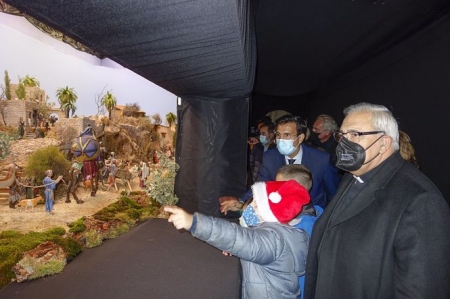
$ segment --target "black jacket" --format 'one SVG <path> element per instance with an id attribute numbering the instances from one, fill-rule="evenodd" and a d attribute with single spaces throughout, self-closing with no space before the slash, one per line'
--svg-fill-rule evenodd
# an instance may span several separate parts
<path id="1" fill-rule="evenodd" d="M 316 223 L 313 232 L 308 255 L 306 277 L 305 298 L 342 298 L 349 299 L 378 298 L 382 299 L 391 298 L 450 298 L 450 216 L 449 207 L 439 191 L 425 175 L 409 163 L 403 160 L 399 154 L 395 153 L 380 165 L 378 171 L 340 214 L 330 218 L 344 191 L 354 178 L 350 174 L 346 174 L 339 187 L 334 198 Z"/>

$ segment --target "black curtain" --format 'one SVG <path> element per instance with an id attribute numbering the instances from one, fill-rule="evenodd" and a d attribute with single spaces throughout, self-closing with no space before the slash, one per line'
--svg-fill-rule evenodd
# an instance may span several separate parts
<path id="1" fill-rule="evenodd" d="M 264 116 L 270 112 L 276 110 L 283 110 L 297 116 L 300 116 L 306 120 L 307 120 L 309 108 L 309 104 L 311 96 L 311 93 L 303 95 L 291 96 L 273 96 L 255 93 L 253 93 L 251 98 L 251 102 L 250 121 L 251 126 L 256 126 L 257 122 Z"/>
<path id="2" fill-rule="evenodd" d="M 191 212 L 198 211 L 210 215 L 220 216 L 218 197 L 226 195 L 240 196 L 246 189 L 246 150 L 248 115 L 248 98 L 243 97 L 214 99 L 210 98 L 190 97 L 183 97 L 178 110 L 179 125 L 177 138 L 176 161 L 180 164 L 180 169 L 176 177 L 175 192 L 179 199 L 178 205 Z"/>
<path id="3" fill-rule="evenodd" d="M 450 18 L 446 16 L 424 28 L 418 33 L 370 61 L 363 66 L 332 82 L 321 90 L 312 101 L 310 115 L 313 117 L 325 112 L 335 117 L 339 125 L 343 118 L 343 109 L 348 106 L 362 101 L 383 105 L 391 109 L 399 124 L 399 128 L 409 134 L 412 140 L 421 170 L 437 185 L 450 205 L 450 189 L 448 169 L 450 169 L 449 155 L 450 141 L 448 137 L 447 128 L 450 110 L 448 104 L 450 97 Z"/>

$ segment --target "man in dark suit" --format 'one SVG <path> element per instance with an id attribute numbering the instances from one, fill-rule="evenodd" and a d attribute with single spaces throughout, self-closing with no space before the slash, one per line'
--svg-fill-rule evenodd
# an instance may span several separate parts
<path id="1" fill-rule="evenodd" d="M 270 149 L 264 153 L 263 160 L 258 176 L 258 181 L 268 181 L 275 180 L 278 169 L 284 165 L 289 164 L 303 164 L 311 171 L 313 184 L 310 193 L 312 204 L 325 208 L 329 200 L 334 196 L 340 180 L 337 168 L 331 162 L 330 155 L 324 151 L 313 148 L 302 144 L 305 139 L 307 127 L 305 123 L 300 117 L 291 115 L 285 115 L 276 120 L 276 148 Z M 226 214 L 229 210 L 234 211 L 239 210 L 247 199 L 251 197 L 251 189 L 238 201 L 236 198 L 228 196 L 220 198 L 221 204 L 221 211 Z"/>
<path id="2" fill-rule="evenodd" d="M 333 137 L 333 133 L 338 130 L 338 127 L 335 120 L 330 115 L 322 114 L 318 116 L 313 124 L 309 140 L 312 146 L 323 149 L 330 154 L 333 164 L 337 163 L 336 162 L 336 149 L 337 143 Z"/>
<path id="3" fill-rule="evenodd" d="M 398 152 L 398 127 L 395 119 L 387 108 L 383 106 L 364 103 L 360 103 L 343 110 L 346 115 L 339 132 L 334 134 L 337 141 L 337 167 L 347 171 L 333 200 L 315 224 L 309 249 L 306 274 L 305 298 L 329 299 L 336 298 L 450 298 L 450 213 L 449 208 L 441 193 L 428 178 L 410 163 L 403 160 Z"/>

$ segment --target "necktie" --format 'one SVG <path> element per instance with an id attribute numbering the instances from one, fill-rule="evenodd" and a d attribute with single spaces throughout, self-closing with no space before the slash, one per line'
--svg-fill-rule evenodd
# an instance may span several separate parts
<path id="1" fill-rule="evenodd" d="M 290 164 L 294 164 L 294 163 L 296 159 L 288 159 L 288 163 Z"/>

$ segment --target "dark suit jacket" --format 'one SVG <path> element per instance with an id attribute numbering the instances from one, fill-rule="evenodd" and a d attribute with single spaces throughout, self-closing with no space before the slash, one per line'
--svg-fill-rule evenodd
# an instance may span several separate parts
<path id="1" fill-rule="evenodd" d="M 450 298 L 450 212 L 447 204 L 439 191 L 428 178 L 408 162 L 404 161 L 399 154 L 395 153 L 380 165 L 372 177 L 340 214 L 333 215 L 346 188 L 353 183 L 353 177 L 349 174 L 345 175 L 335 197 L 315 224 L 309 249 L 306 275 L 305 298 L 327 299 L 342 298 Z"/>
<path id="2" fill-rule="evenodd" d="M 340 181 L 337 168 L 331 164 L 330 155 L 323 151 L 304 145 L 302 145 L 303 154 L 302 159 L 302 164 L 306 166 L 312 173 L 313 183 L 310 192 L 311 199 L 314 205 L 318 205 L 325 209 L 328 201 L 334 196 Z M 285 156 L 279 153 L 278 149 L 276 147 L 265 152 L 263 158 L 263 162 L 259 171 L 258 177 L 258 181 L 271 181 L 275 180 L 276 174 L 279 168 L 286 164 Z"/>
<path id="3" fill-rule="evenodd" d="M 256 143 L 258 144 L 255 144 L 250 154 L 249 159 L 249 164 L 251 175 L 251 184 L 257 182 L 258 174 L 261 167 L 265 148 L 264 147 L 261 143 Z M 269 146 L 268 150 L 273 148 L 277 146 L 273 143 Z"/>

